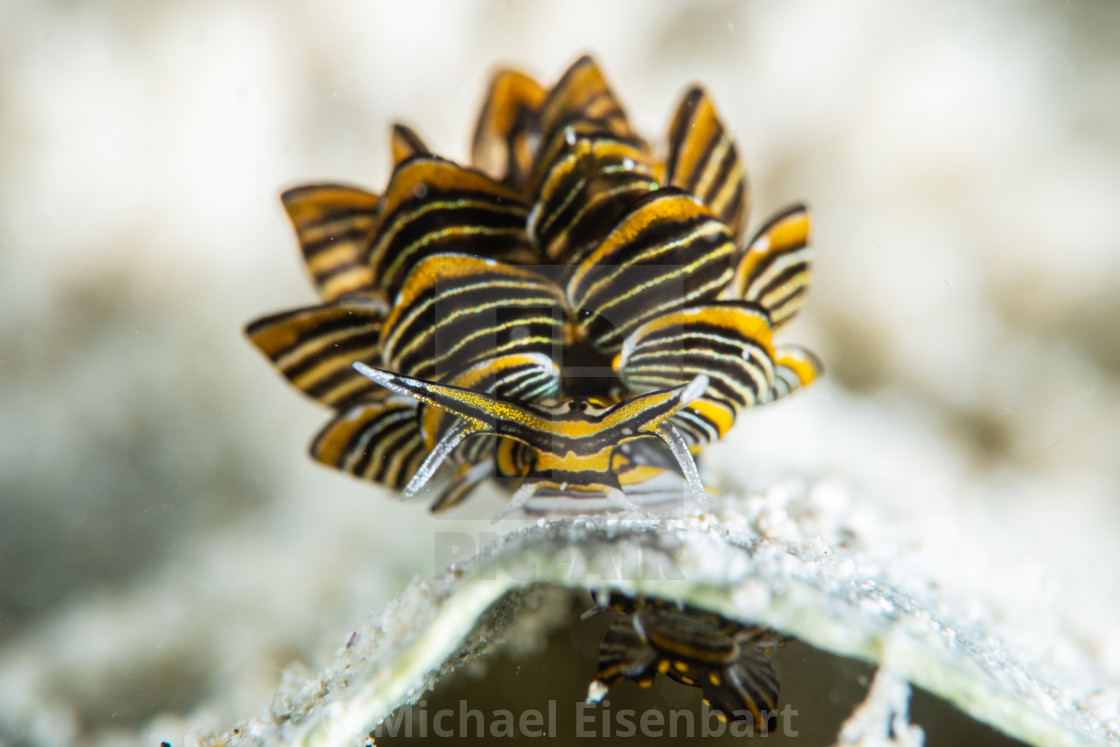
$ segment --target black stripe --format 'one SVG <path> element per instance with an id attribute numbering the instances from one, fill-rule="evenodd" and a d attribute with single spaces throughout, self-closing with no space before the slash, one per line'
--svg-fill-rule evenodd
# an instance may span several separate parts
<path id="1" fill-rule="evenodd" d="M 357 335 L 357 329 L 351 337 L 340 339 L 318 352 L 304 357 L 283 369 L 283 373 L 289 378 L 294 379 L 308 372 L 312 369 L 331 359 L 338 359 L 341 365 L 348 367 L 358 358 L 353 355 L 355 352 L 377 347 L 378 330 L 375 329 L 367 333 Z M 363 356 L 362 361 L 369 363 L 373 362 L 369 356 Z M 312 342 L 318 336 L 307 339 Z M 361 376 L 357 372 L 353 372 L 355 376 Z"/>
<path id="2" fill-rule="evenodd" d="M 722 435 L 716 425 L 706 418 L 695 411 L 690 409 L 686 409 L 674 415 L 671 419 L 675 426 L 679 428 L 690 444 L 704 444 L 716 441 Z"/>
<path id="3" fill-rule="evenodd" d="M 356 259 L 341 262 L 328 270 L 315 270 L 313 274 L 317 283 L 321 286 L 325 286 L 338 278 L 352 273 L 356 270 L 366 270 L 366 266 Z"/>
<path id="4" fill-rule="evenodd" d="M 616 302 L 590 317 L 584 325 L 587 337 L 603 352 L 617 352 L 626 334 L 652 318 L 677 310 L 692 303 L 715 296 L 722 286 L 721 280 L 730 275 L 730 269 L 721 258 L 706 262 L 687 275 L 678 275 L 681 267 L 691 263 L 687 254 L 679 264 L 653 265 L 649 264 L 633 265 L 634 269 L 620 268 L 608 273 L 614 276 L 610 283 L 584 301 L 584 308 L 596 311 L 609 302 Z M 723 235 L 717 234 L 694 241 L 680 251 L 700 255 L 708 249 L 716 249 L 725 244 Z M 619 289 L 640 286 L 645 286 L 643 291 L 618 302 Z"/>
<path id="5" fill-rule="evenodd" d="M 676 178 L 682 147 L 693 124 L 696 109 L 705 94 L 702 88 L 692 86 L 683 98 L 673 122 L 673 127 L 669 136 L 670 150 L 666 165 L 666 174 L 667 180 L 670 184 Z"/>
<path id="6" fill-rule="evenodd" d="M 744 291 L 749 291 L 758 279 L 765 275 L 775 263 L 790 254 L 804 250 L 806 245 L 801 244 L 778 250 L 768 251 L 756 266 L 751 276 L 746 279 Z M 805 271 L 808 266 L 808 261 L 793 264 L 781 273 L 787 273 L 793 270 L 794 274 Z M 766 292 L 755 292 L 754 297 L 745 299 L 755 301 Z M 773 283 L 764 287 L 771 288 Z"/>
<path id="7" fill-rule="evenodd" d="M 372 239 L 373 226 L 371 220 L 371 225 L 359 226 L 352 225 L 341 227 L 336 231 L 328 233 L 318 240 L 312 241 L 301 241 L 301 250 L 309 263 L 319 255 L 342 244 L 351 242 L 360 246 L 355 248 L 355 258 L 359 256 L 361 247 L 365 247 Z M 299 233 L 306 233 L 311 231 L 305 230 Z"/>
<path id="8" fill-rule="evenodd" d="M 742 216 L 747 209 L 745 201 L 747 178 L 745 171 L 736 182 L 735 190 L 731 199 L 727 205 L 735 207 L 734 211 L 729 214 L 725 213 L 723 217 L 725 221 L 731 228 L 737 232 L 741 230 L 742 226 L 734 225 L 735 222 L 742 222 Z"/>
<path id="9" fill-rule="evenodd" d="M 412 433 L 408 438 L 401 440 L 385 441 L 383 446 L 384 452 L 387 456 L 378 470 L 377 481 L 396 487 L 400 487 L 406 484 L 416 472 L 422 460 L 427 455 L 427 450 L 423 445 L 419 433 Z"/>
<path id="10" fill-rule="evenodd" d="M 710 202 L 707 195 L 701 195 L 696 192 L 701 180 L 711 167 L 711 160 L 716 149 L 723 141 L 725 134 L 720 126 L 717 136 L 708 138 L 703 145 L 703 150 L 700 155 L 695 161 L 695 166 L 686 183 L 682 184 L 679 180 L 674 182 L 709 206 Z"/>
<path id="11" fill-rule="evenodd" d="M 425 155 L 429 154 L 429 150 L 417 133 L 407 126 L 399 123 L 393 124 L 392 137 L 395 141 L 398 141 L 412 151 L 412 155 Z"/>
<path id="12" fill-rule="evenodd" d="M 735 166 L 739 164 L 739 156 L 735 146 L 725 132 L 716 142 L 721 143 L 727 139 L 727 147 L 718 165 L 717 170 L 705 196 L 696 195 L 706 204 L 712 207 L 714 201 L 725 185 Z M 718 214 L 723 218 L 725 223 L 730 223 L 730 216 L 726 215 L 725 208 L 735 208 L 735 202 L 730 202 Z M 705 173 L 712 166 L 705 161 Z"/>
<path id="13" fill-rule="evenodd" d="M 788 266 L 776 275 L 755 294 L 761 304 L 761 299 L 789 284 L 799 277 L 805 277 L 806 282 L 808 281 L 807 274 L 808 262 L 800 262 Z M 803 290 L 805 284 L 801 283 L 796 290 Z M 784 255 L 789 252 L 781 252 L 778 256 Z M 790 251 L 801 251 L 802 248 Z"/>
<path id="14" fill-rule="evenodd" d="M 528 212 L 521 206 L 502 201 L 495 196 L 475 193 L 441 193 L 406 203 L 383 224 L 377 241 L 372 244 L 369 254 L 378 287 L 395 294 L 410 270 L 426 256 L 445 251 L 453 251 L 487 257 L 498 258 L 515 251 L 530 249 L 524 228 Z M 431 204 L 437 201 L 448 201 L 448 206 L 432 210 Z M 403 255 L 406 261 L 389 270 Z M 471 229 L 484 229 L 483 233 L 467 233 Z M 474 203 L 460 206 L 453 204 L 459 201 Z"/>
<path id="15" fill-rule="evenodd" d="M 808 211 L 804 203 L 795 203 L 784 208 L 769 218 L 763 225 L 758 228 L 745 245 L 746 252 L 756 243 L 759 238 L 775 227 L 775 226 L 794 214 Z"/>
<path id="16" fill-rule="evenodd" d="M 395 354 L 391 361 L 398 370 L 406 375 L 432 380 L 445 380 L 451 375 L 479 361 L 492 356 L 517 353 L 539 353 L 550 356 L 560 336 L 560 327 L 552 322 L 552 317 L 540 317 L 541 321 L 530 321 L 529 314 L 539 314 L 539 309 L 529 308 L 520 311 L 513 307 L 502 307 L 502 311 L 513 311 L 507 316 L 503 314 L 502 325 L 490 326 L 487 318 L 492 308 L 466 314 L 455 324 L 438 324 L 415 331 L 425 342 L 407 353 Z M 509 324 L 528 333 L 525 337 L 514 338 L 504 324 Z M 404 341 L 410 344 L 415 340 L 405 336 Z M 473 337 L 468 337 L 463 334 L 467 329 Z"/>
<path id="17" fill-rule="evenodd" d="M 342 407 L 373 394 L 377 394 L 382 391 L 381 387 L 358 374 L 350 367 L 350 363 L 346 363 L 346 368 L 335 371 L 307 388 L 307 393 L 315 398 L 325 399 L 333 391 L 344 388 L 350 390 L 344 399 L 330 402 L 334 407 Z M 353 382 L 359 378 L 369 384 L 351 388 Z M 373 363 L 366 359 L 365 363 Z"/>
<path id="18" fill-rule="evenodd" d="M 393 452 L 388 446 L 407 440 L 411 432 L 416 429 L 416 419 L 404 417 L 395 421 L 401 415 L 399 410 L 387 410 L 365 427 L 358 431 L 347 446 L 346 453 L 350 455 L 359 449 L 364 437 L 372 431 L 367 440 L 359 458 L 352 464 L 350 471 L 355 474 L 366 476 L 370 479 L 380 482 L 388 468 L 386 456 L 391 456 Z M 377 465 L 372 465 L 372 460 L 376 457 L 380 457 Z"/>
<path id="19" fill-rule="evenodd" d="M 317 322 L 314 326 L 297 337 L 295 343 L 284 349 L 283 354 L 309 342 L 334 333 L 347 330 L 357 325 L 372 325 L 381 322 L 381 315 L 373 309 L 355 305 L 342 304 L 301 308 L 264 317 L 253 322 L 246 327 L 246 334 L 253 337 L 270 328 L 291 323 L 301 323 L 301 318 L 316 318 Z"/>

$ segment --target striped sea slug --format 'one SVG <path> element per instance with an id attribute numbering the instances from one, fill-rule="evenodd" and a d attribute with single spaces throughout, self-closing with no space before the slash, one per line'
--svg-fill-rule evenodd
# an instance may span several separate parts
<path id="1" fill-rule="evenodd" d="M 704 703 L 723 720 L 748 723 L 754 733 L 767 733 L 775 729 L 780 683 L 771 660 L 773 651 L 791 639 L 770 629 L 729 619 L 706 610 L 650 597 L 630 597 L 617 592 L 607 592 L 602 606 L 598 603 L 584 614 L 584 619 L 605 612 L 618 613 L 600 644 L 597 675 L 589 687 L 587 702 L 599 702 L 614 685 L 626 679 L 648 689 L 659 673 L 685 685 L 701 688 Z"/>
<path id="2" fill-rule="evenodd" d="M 808 212 L 797 204 L 767 221 L 743 242 L 752 194 L 737 150 L 703 88 L 687 90 L 671 122 L 666 153 L 660 158 L 634 130 L 594 61 L 584 56 L 549 90 L 518 71 L 495 75 L 475 132 L 469 167 L 435 156 L 411 129 L 397 124 L 392 131 L 393 174 L 381 196 L 335 183 L 289 189 L 282 197 L 323 304 L 269 316 L 249 324 L 246 334 L 290 382 L 336 413 L 310 446 L 316 460 L 411 496 L 426 486 L 444 463 L 450 468 L 431 510 L 448 509 L 487 478 L 498 478 L 514 491 L 506 511 L 631 509 L 691 492 L 701 502 L 705 496 L 692 456 L 728 432 L 743 408 L 772 401 L 812 382 L 821 372 L 818 361 L 802 348 L 774 346 L 772 334 L 802 306 L 809 282 Z"/>

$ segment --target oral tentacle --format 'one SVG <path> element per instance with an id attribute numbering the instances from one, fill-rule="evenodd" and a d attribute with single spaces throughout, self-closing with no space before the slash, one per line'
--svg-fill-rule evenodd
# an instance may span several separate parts
<path id="1" fill-rule="evenodd" d="M 511 497 L 507 505 L 492 517 L 491 524 L 495 524 L 499 521 L 507 516 L 516 512 L 526 506 L 535 494 L 540 486 L 540 483 L 534 482 L 525 482 L 519 487 Z"/>
<path id="2" fill-rule="evenodd" d="M 708 496 L 699 474 L 697 466 L 684 437 L 672 423 L 666 420 L 659 427 L 657 434 L 669 448 L 676 459 L 688 484 L 691 493 L 699 508 L 706 510 L 708 506 Z"/>
<path id="3" fill-rule="evenodd" d="M 646 517 L 653 517 L 654 515 L 648 510 L 630 499 L 626 495 L 621 489 L 608 486 L 604 486 L 603 491 L 605 496 L 610 504 L 615 507 Z"/>
<path id="4" fill-rule="evenodd" d="M 460 419 L 455 422 L 440 439 L 436 444 L 402 492 L 400 500 L 404 502 L 415 496 L 428 482 L 445 460 L 466 437 L 478 432 L 468 421 Z"/>

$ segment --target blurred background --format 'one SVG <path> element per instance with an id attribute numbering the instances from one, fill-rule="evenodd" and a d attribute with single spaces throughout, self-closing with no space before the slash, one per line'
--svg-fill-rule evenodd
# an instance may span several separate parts
<path id="1" fill-rule="evenodd" d="M 241 336 L 251 318 L 315 301 L 277 194 L 296 183 L 336 179 L 380 192 L 389 174 L 388 128 L 396 119 L 412 125 L 436 152 L 462 161 L 489 76 L 500 66 L 518 66 L 549 85 L 584 51 L 594 54 L 640 130 L 657 143 L 686 84 L 706 84 L 747 161 L 755 192 L 752 226 L 792 200 L 811 204 L 817 260 L 810 303 L 781 339 L 811 346 L 827 363 L 828 380 L 787 403 L 754 413 L 702 465 L 723 490 L 758 490 L 790 476 L 841 481 L 924 579 L 990 613 L 1001 633 L 1084 699 L 1120 685 L 1120 458 L 1120 52 L 1120 4 L 1087 0 L 1065 2 L 719 1 L 365 2 L 8 0 L 0 3 L 0 304 L 7 323 L 0 327 L 0 745 L 151 744 L 196 729 L 223 729 L 266 708 L 283 669 L 297 659 L 317 671 L 364 617 L 440 564 L 438 531 L 479 531 L 315 465 L 304 453 L 327 413 L 289 388 Z"/>

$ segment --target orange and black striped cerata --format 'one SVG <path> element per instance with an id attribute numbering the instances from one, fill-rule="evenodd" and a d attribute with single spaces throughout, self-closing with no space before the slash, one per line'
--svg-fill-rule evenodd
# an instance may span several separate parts
<path id="1" fill-rule="evenodd" d="M 610 611 L 618 613 L 600 644 L 597 677 L 589 686 L 588 702 L 599 702 L 613 686 L 626 679 L 649 688 L 660 673 L 678 682 L 701 689 L 703 700 L 724 721 L 746 722 L 752 733 L 768 733 L 776 724 L 780 683 L 771 661 L 772 652 L 790 639 L 771 629 L 738 622 L 705 610 L 652 597 L 633 597 L 610 591 L 602 606 L 598 604 L 584 614 L 584 618 Z"/>
<path id="2" fill-rule="evenodd" d="M 432 510 L 454 506 L 486 479 L 496 478 L 514 493 L 507 511 L 633 509 L 686 494 L 703 503 L 705 493 L 693 458 L 708 444 L 725 436 L 745 408 L 772 401 L 811 383 L 822 371 L 814 356 L 802 348 L 776 344 L 772 336 L 803 304 L 810 280 L 809 215 L 799 204 L 766 221 L 745 241 L 752 192 L 737 148 L 702 87 L 687 90 L 672 119 L 666 148 L 658 152 L 637 134 L 594 61 L 584 56 L 551 89 L 514 70 L 495 75 L 477 125 L 469 165 L 435 156 L 413 130 L 398 124 L 391 131 L 392 174 L 381 195 L 339 184 L 316 184 L 288 190 L 282 198 L 322 303 L 269 316 L 248 325 L 248 336 L 292 384 L 334 412 L 311 445 L 315 459 L 361 478 L 412 494 L 438 487 Z"/>

